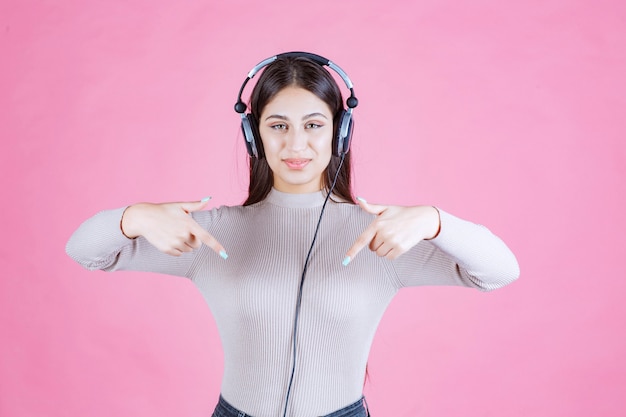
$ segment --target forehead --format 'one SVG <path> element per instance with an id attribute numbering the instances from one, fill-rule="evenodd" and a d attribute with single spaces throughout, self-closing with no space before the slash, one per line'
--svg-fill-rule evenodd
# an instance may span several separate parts
<path id="1" fill-rule="evenodd" d="M 274 114 L 274 113 L 287 115 L 292 114 L 296 115 L 301 114 L 320 113 L 325 114 L 330 116 L 332 112 L 329 106 L 321 99 L 313 93 L 301 87 L 286 87 L 279 91 L 266 105 L 262 114 Z"/>

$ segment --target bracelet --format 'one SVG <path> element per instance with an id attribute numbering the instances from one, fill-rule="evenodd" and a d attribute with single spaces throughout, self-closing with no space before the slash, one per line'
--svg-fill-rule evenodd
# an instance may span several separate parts
<path id="1" fill-rule="evenodd" d="M 126 212 L 131 206 L 129 204 L 124 210 L 120 219 L 120 230 L 123 235 L 128 239 L 134 239 L 137 237 L 133 238 L 129 237 L 124 231 L 122 224 L 123 224 L 124 214 L 125 216 Z"/>
<path id="2" fill-rule="evenodd" d="M 430 240 L 434 239 L 440 234 L 441 228 L 441 217 L 440 212 L 438 208 L 434 206 L 432 206 L 436 211 L 438 216 L 439 224 L 437 231 L 434 236 L 425 240 Z"/>

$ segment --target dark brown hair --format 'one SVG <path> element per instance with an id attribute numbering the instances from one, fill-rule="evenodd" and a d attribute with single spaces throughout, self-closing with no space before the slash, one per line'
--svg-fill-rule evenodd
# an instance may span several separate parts
<path id="1" fill-rule="evenodd" d="M 343 100 L 340 89 L 331 74 L 319 64 L 307 58 L 301 57 L 281 57 L 266 67 L 263 71 L 251 94 L 250 103 L 251 114 L 259 121 L 262 112 L 269 101 L 284 88 L 292 86 L 303 88 L 313 93 L 330 107 L 333 117 L 334 137 L 336 137 L 339 121 L 343 108 Z M 247 206 L 264 200 L 271 190 L 273 183 L 273 174 L 265 158 L 262 141 L 257 137 L 257 148 L 259 152 L 260 158 L 250 157 L 249 163 L 250 171 L 250 179 L 248 196 L 243 205 Z M 350 152 L 344 156 L 344 161 L 338 174 L 333 194 L 346 201 L 354 203 L 351 187 L 351 175 Z M 333 154 L 322 178 L 324 190 L 328 193 L 342 158 Z M 332 147 L 337 147 L 334 139 Z"/>

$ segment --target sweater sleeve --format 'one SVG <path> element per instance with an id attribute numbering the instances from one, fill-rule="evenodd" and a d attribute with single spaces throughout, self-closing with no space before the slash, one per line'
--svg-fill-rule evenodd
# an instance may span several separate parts
<path id="1" fill-rule="evenodd" d="M 84 221 L 71 236 L 66 245 L 66 253 L 74 260 L 86 269 L 110 271 L 121 270 L 129 270 L 164 273 L 170 275 L 185 276 L 197 252 L 184 253 L 178 257 L 168 255 L 159 251 L 143 238 L 129 239 L 121 232 L 120 223 L 125 207 L 116 209 L 103 211 Z"/>
<path id="2" fill-rule="evenodd" d="M 410 251 L 392 263 L 399 287 L 426 285 L 455 285 L 476 288 L 483 291 L 488 291 L 500 288 L 516 280 L 520 273 L 518 263 L 514 255 L 504 242 L 485 227 L 459 218 L 440 210 L 441 226 L 439 235 L 434 239 L 421 242 Z"/>

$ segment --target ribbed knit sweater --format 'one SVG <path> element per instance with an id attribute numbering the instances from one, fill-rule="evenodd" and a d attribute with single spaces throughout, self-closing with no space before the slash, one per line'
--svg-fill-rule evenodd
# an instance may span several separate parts
<path id="1" fill-rule="evenodd" d="M 87 269 L 152 271 L 191 279 L 203 294 L 217 323 L 224 351 L 224 372 L 221 393 L 230 404 L 254 417 L 277 417 L 282 415 L 292 363 L 292 338 L 296 299 L 303 267 L 325 196 L 322 192 L 310 194 L 288 194 L 273 190 L 265 200 L 250 206 L 223 207 L 193 213 L 193 218 L 226 248 L 229 255 L 226 261 L 204 245 L 195 251 L 175 257 L 159 252 L 143 238 L 128 239 L 120 231 L 120 221 L 124 208 L 101 212 L 84 222 L 71 237 L 66 248 L 69 255 Z M 420 242 L 408 252 L 394 260 L 383 259 L 367 249 L 362 250 L 346 267 L 341 264 L 346 252 L 375 217 L 356 205 L 328 201 L 304 284 L 298 331 L 297 362 L 288 415 L 294 417 L 312 417 L 328 414 L 361 398 L 366 364 L 372 340 L 382 315 L 396 293 L 403 287 L 429 285 L 453 285 L 492 291 L 517 279 L 519 271 L 515 257 L 503 242 L 484 227 L 458 218 L 440 210 L 441 230 L 435 239 Z"/>

